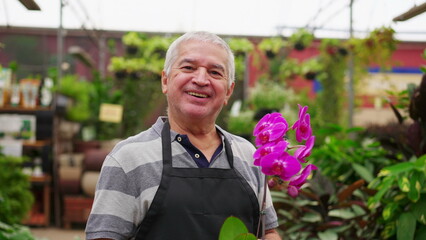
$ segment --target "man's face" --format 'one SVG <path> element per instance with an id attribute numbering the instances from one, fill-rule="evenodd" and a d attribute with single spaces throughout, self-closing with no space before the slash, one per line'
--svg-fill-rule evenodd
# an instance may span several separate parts
<path id="1" fill-rule="evenodd" d="M 233 91 L 234 83 L 228 88 L 228 69 L 226 69 L 227 64 L 227 55 L 224 49 L 217 45 L 194 40 L 190 40 L 181 44 L 179 48 L 179 55 L 174 63 L 168 77 L 163 71 L 162 78 L 162 92 L 167 95 L 169 110 L 169 116 L 190 119 L 206 119 L 214 121 L 224 105 L 226 105 Z"/>

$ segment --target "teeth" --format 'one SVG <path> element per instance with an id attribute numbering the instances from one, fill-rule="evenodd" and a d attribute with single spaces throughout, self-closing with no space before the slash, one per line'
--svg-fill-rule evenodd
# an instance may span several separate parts
<path id="1" fill-rule="evenodd" d="M 203 98 L 207 98 L 208 96 L 204 94 L 197 93 L 193 92 L 188 92 L 188 94 L 194 96 Z"/>

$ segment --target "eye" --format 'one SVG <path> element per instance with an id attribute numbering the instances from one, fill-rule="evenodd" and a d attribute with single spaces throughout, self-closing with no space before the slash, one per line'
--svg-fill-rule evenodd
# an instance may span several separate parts
<path id="1" fill-rule="evenodd" d="M 223 77 L 223 73 L 221 71 L 211 70 L 210 73 L 213 77 L 218 78 L 219 78 Z"/>
<path id="2" fill-rule="evenodd" d="M 189 72 L 195 70 L 195 68 L 194 67 L 189 65 L 184 65 L 186 66 L 182 66 L 180 69 L 186 72 Z"/>

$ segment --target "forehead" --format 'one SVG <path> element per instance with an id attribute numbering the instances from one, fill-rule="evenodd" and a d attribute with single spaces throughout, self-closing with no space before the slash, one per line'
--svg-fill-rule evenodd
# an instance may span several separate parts
<path id="1" fill-rule="evenodd" d="M 178 49 L 178 57 L 175 63 L 177 64 L 181 63 L 184 59 L 190 60 L 191 62 L 203 64 L 216 65 L 220 65 L 226 68 L 228 59 L 227 51 L 221 46 L 213 43 L 196 40 L 189 40 L 181 43 Z"/>

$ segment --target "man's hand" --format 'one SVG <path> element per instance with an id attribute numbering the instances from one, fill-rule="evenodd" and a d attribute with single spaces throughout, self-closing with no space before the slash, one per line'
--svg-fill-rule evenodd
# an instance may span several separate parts
<path id="1" fill-rule="evenodd" d="M 278 233 L 275 229 L 270 229 L 265 231 L 265 235 L 264 240 L 282 240 Z"/>

